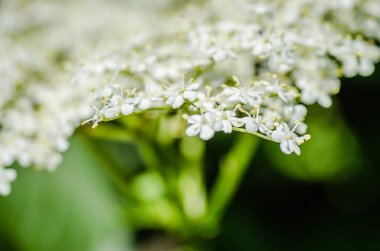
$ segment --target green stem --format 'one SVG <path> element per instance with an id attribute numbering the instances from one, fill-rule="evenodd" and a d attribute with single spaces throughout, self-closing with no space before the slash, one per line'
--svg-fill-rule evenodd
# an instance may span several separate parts
<path id="1" fill-rule="evenodd" d="M 137 148 L 141 158 L 144 163 L 145 166 L 148 170 L 153 171 L 153 170 L 157 171 L 160 166 L 160 157 L 159 157 L 152 141 L 142 133 L 139 133 L 137 129 L 135 128 L 136 124 L 132 126 L 128 124 L 126 120 L 120 120 L 120 121 L 122 128 L 118 129 L 126 134 L 130 135 L 130 141 L 131 143 L 136 145 Z"/>
<path id="2" fill-rule="evenodd" d="M 129 143 L 133 143 L 135 137 L 122 128 L 118 126 L 107 124 L 101 124 L 103 125 L 99 126 L 95 129 L 88 127 L 88 126 L 80 128 L 80 129 L 83 133 L 91 138 L 103 140 L 112 142 Z"/>
<path id="3" fill-rule="evenodd" d="M 257 136 L 266 140 L 267 140 L 278 143 L 279 142 L 277 142 L 270 137 L 265 135 L 258 132 L 254 132 L 252 133 L 247 131 L 246 129 L 242 128 L 238 128 L 234 127 L 233 130 L 234 131 L 245 133 Z"/>
<path id="4" fill-rule="evenodd" d="M 140 154 L 140 156 L 148 170 L 153 171 L 158 171 L 158 170 L 160 166 L 160 159 L 158 155 L 157 157 L 157 153 L 153 146 L 153 143 L 148 141 L 141 138 L 140 139 L 136 139 L 136 145 Z"/>
<path id="5" fill-rule="evenodd" d="M 211 192 L 209 211 L 211 217 L 218 223 L 223 214 L 226 207 L 231 200 L 237 189 L 244 173 L 249 165 L 254 156 L 259 144 L 259 140 L 255 136 L 244 134 L 239 134 L 233 146 L 220 165 L 220 170 L 215 184 Z"/>
<path id="6" fill-rule="evenodd" d="M 124 179 L 122 174 L 116 170 L 117 168 L 116 169 L 117 164 L 116 163 L 113 159 L 100 145 L 95 143 L 93 140 L 86 137 L 82 137 L 89 148 L 94 154 L 102 164 L 101 165 L 113 183 L 119 190 L 122 194 L 128 196 L 130 195 L 129 190 Z"/>
<path id="7" fill-rule="evenodd" d="M 181 195 L 182 205 L 184 213 L 189 220 L 195 223 L 205 216 L 207 208 L 206 197 L 206 191 L 204 183 L 204 171 L 203 164 L 202 160 L 188 160 L 183 158 L 181 162 L 180 173 L 178 178 L 179 186 L 179 191 Z"/>

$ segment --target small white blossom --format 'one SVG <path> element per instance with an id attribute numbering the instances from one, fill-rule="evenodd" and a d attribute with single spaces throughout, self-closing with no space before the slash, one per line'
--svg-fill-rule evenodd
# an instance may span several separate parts
<path id="1" fill-rule="evenodd" d="M 224 88 L 223 92 L 223 96 L 225 97 L 228 102 L 234 103 L 238 103 L 247 104 L 251 106 L 261 105 L 262 101 L 262 96 L 263 92 L 261 91 L 255 90 L 252 86 L 248 87 L 242 86 L 238 86 L 240 87 L 228 87 Z"/>
<path id="2" fill-rule="evenodd" d="M 235 111 L 216 111 L 216 117 L 215 122 L 213 127 L 215 131 L 222 131 L 226 133 L 231 133 L 234 126 L 235 127 L 239 127 L 243 126 L 243 122 L 241 118 L 237 118 L 236 115 Z"/>
<path id="3" fill-rule="evenodd" d="M 135 106 L 135 101 L 136 103 L 135 99 L 131 98 L 128 98 L 124 100 L 124 102 L 121 106 L 121 113 L 126 116 L 132 114 L 134 110 Z"/>
<path id="4" fill-rule="evenodd" d="M 172 106 L 175 110 L 176 109 L 182 106 L 186 99 L 192 102 L 196 99 L 197 95 L 197 94 L 196 90 L 199 88 L 199 84 L 195 82 L 186 84 L 185 83 L 183 79 L 180 84 L 171 86 L 167 92 L 169 94 L 165 103 Z"/>
<path id="5" fill-rule="evenodd" d="M 280 143 L 280 147 L 283 152 L 287 154 L 291 154 L 293 152 L 297 154 L 298 155 L 300 154 L 300 150 L 299 145 L 309 138 L 309 136 L 308 135 L 300 137 L 294 133 L 296 126 L 291 130 L 287 124 L 286 123 L 282 123 L 272 132 L 271 136 L 273 140 Z"/>
<path id="6" fill-rule="evenodd" d="M 7 195 L 10 193 L 11 189 L 10 183 L 15 180 L 17 175 L 15 170 L 11 169 L 5 169 L 0 167 L 0 195 Z"/>
<path id="7" fill-rule="evenodd" d="M 212 138 L 214 136 L 215 132 L 213 126 L 214 128 L 215 118 L 215 114 L 211 112 L 207 112 L 207 113 L 199 115 L 194 115 L 190 116 L 187 120 L 190 126 L 186 129 L 186 134 L 189 136 L 194 136 L 199 135 L 200 138 L 204 140 L 208 140 Z"/>

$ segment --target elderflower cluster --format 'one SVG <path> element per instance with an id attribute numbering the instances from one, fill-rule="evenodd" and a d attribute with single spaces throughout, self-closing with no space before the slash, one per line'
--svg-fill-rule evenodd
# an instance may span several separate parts
<path id="1" fill-rule="evenodd" d="M 142 29 L 146 24 L 137 21 L 139 12 L 135 12 L 136 6 L 131 6 L 123 10 L 121 1 L 113 0 L 108 1 L 92 0 L 63 0 L 59 1 L 39 0 L 28 1 L 20 0 L 5 0 L 0 2 L 0 166 L 0 195 L 7 195 L 10 191 L 10 183 L 17 177 L 14 169 L 5 169 L 16 161 L 23 167 L 34 166 L 40 169 L 54 170 L 62 160 L 62 154 L 69 146 L 68 139 L 83 120 L 91 116 L 91 109 L 90 104 L 93 99 L 92 90 L 97 87 L 93 84 L 70 84 L 71 76 L 69 70 L 78 59 L 104 46 L 108 48 L 112 41 L 122 40 L 132 32 Z"/>
<path id="2" fill-rule="evenodd" d="M 305 105 L 317 103 L 324 107 L 332 106 L 331 96 L 340 90 L 340 76 L 351 77 L 356 75 L 369 76 L 374 70 L 374 64 L 380 59 L 380 49 L 368 39 L 378 38 L 379 30 L 361 23 L 370 20 L 378 24 L 380 20 L 378 15 L 371 10 L 379 7 L 380 3 L 373 1 L 316 1 L 302 0 L 280 1 L 250 1 L 240 0 L 236 2 L 226 1 L 209 1 L 198 8 L 194 5 L 183 11 L 171 31 L 141 40 L 135 45 L 128 44 L 115 52 L 88 61 L 79 72 L 80 82 L 92 82 L 105 83 L 93 103 L 95 115 L 85 122 L 93 122 L 94 128 L 98 123 L 145 111 L 170 108 L 184 114 L 188 126 L 185 133 L 189 136 L 198 136 L 205 141 L 212 138 L 216 132 L 230 133 L 234 130 L 253 134 L 280 143 L 281 150 L 287 154 L 293 153 L 300 154 L 299 145 L 311 137 L 306 134 L 307 126 L 304 121 L 307 110 Z M 357 26 L 350 25 L 353 20 L 342 20 L 340 14 L 342 10 L 348 16 L 356 16 Z"/>
<path id="3" fill-rule="evenodd" d="M 380 41 L 380 2 L 376 0 L 290 0 L 286 1 L 268 0 L 216 0 L 194 1 L 164 0 L 155 1 L 87 0 L 35 1 L 5 0 L 0 2 L 0 72 L 2 77 L 0 85 L 0 194 L 9 194 L 10 184 L 16 177 L 14 170 L 5 168 L 17 162 L 22 166 L 34 166 L 52 170 L 61 162 L 61 155 L 68 147 L 68 139 L 81 121 L 93 123 L 94 127 L 102 122 L 137 113 L 169 109 L 181 113 L 187 126 L 185 133 L 208 141 L 217 132 L 230 133 L 234 131 L 249 133 L 279 143 L 282 152 L 300 154 L 300 145 L 310 138 L 304 121 L 307 111 L 306 105 L 317 103 L 324 107 L 332 106 L 331 96 L 340 90 L 340 77 L 369 76 L 374 70 L 374 64 L 380 60 L 380 51 L 375 41 Z"/>

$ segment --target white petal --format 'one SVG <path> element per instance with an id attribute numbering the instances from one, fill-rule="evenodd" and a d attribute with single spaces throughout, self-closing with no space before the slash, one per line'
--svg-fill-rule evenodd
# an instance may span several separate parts
<path id="1" fill-rule="evenodd" d="M 20 154 L 19 155 L 18 160 L 19 164 L 23 167 L 27 167 L 31 165 L 32 159 L 30 155 L 24 152 Z"/>
<path id="2" fill-rule="evenodd" d="M 307 108 L 303 105 L 296 105 L 294 108 L 294 112 L 296 117 L 298 118 L 302 118 L 306 116 L 307 112 Z"/>
<path id="3" fill-rule="evenodd" d="M 300 123 L 297 127 L 295 131 L 300 135 L 302 135 L 306 133 L 307 132 L 307 128 L 308 128 L 306 124 L 304 123 Z"/>
<path id="4" fill-rule="evenodd" d="M 218 62 L 223 60 L 225 59 L 227 55 L 225 51 L 223 50 L 217 50 L 213 55 L 213 57 L 214 61 Z"/>
<path id="5" fill-rule="evenodd" d="M 283 141 L 282 141 L 280 145 L 280 147 L 283 153 L 284 152 L 286 154 L 291 154 L 293 152 L 293 148 L 291 146 L 289 141 L 287 140 Z"/>
<path id="6" fill-rule="evenodd" d="M 201 128 L 200 126 L 196 124 L 197 125 L 192 125 L 187 128 L 186 131 L 186 135 L 191 137 L 194 136 L 198 135 L 200 132 Z"/>
<path id="7" fill-rule="evenodd" d="M 204 140 L 208 140 L 212 138 L 213 137 L 215 132 L 214 131 L 209 125 L 204 125 L 201 127 L 200 138 Z"/>
<path id="8" fill-rule="evenodd" d="M 237 88 L 231 87 L 226 87 L 223 92 L 227 95 L 233 95 L 240 92 L 239 91 Z"/>
<path id="9" fill-rule="evenodd" d="M 146 99 L 142 99 L 139 105 L 139 108 L 142 110 L 146 110 L 150 108 L 151 108 L 152 104 L 152 102 L 148 99 L 144 98 Z"/>
<path id="10" fill-rule="evenodd" d="M 360 60 L 360 75 L 365 76 L 371 76 L 375 69 L 373 62 L 369 60 L 362 60 L 364 59 Z"/>
<path id="11" fill-rule="evenodd" d="M 277 129 L 278 130 L 273 131 L 271 135 L 272 139 L 277 142 L 282 142 L 285 136 L 285 134 L 281 131 Z"/>
<path id="12" fill-rule="evenodd" d="M 309 91 L 304 90 L 301 94 L 301 98 L 302 102 L 309 105 L 314 103 L 316 100 L 315 94 L 312 91 L 308 90 Z"/>
<path id="13" fill-rule="evenodd" d="M 247 121 L 247 123 L 245 125 L 246 130 L 250 133 L 256 133 L 258 131 L 258 127 L 256 123 L 253 122 L 255 121 L 249 120 L 251 121 Z"/>
<path id="14" fill-rule="evenodd" d="M 223 127 L 223 131 L 226 133 L 231 133 L 232 131 L 232 126 L 230 122 L 226 120 L 224 120 L 222 121 Z"/>
<path id="15" fill-rule="evenodd" d="M 223 129 L 223 125 L 222 121 L 216 121 L 213 126 L 214 130 L 217 131 L 222 131 Z"/>
<path id="16" fill-rule="evenodd" d="M 9 183 L 1 182 L 0 180 L 0 195 L 6 196 L 9 195 L 11 188 L 10 190 L 10 186 Z"/>
<path id="17" fill-rule="evenodd" d="M 188 118 L 188 123 L 191 124 L 196 124 L 201 123 L 202 119 L 202 116 L 200 115 L 193 115 Z"/>
<path id="18" fill-rule="evenodd" d="M 183 99 L 182 95 L 179 95 L 175 97 L 173 101 L 172 106 L 175 110 L 176 109 L 180 107 L 181 107 L 184 102 L 184 97 Z"/>
<path id="19" fill-rule="evenodd" d="M 104 116 L 108 119 L 112 119 L 116 117 L 119 113 L 120 112 L 120 108 L 118 107 L 113 107 L 106 109 L 104 112 Z"/>
<path id="20" fill-rule="evenodd" d="M 107 86 L 106 86 L 103 90 L 101 94 L 102 97 L 110 97 L 112 95 L 113 91 L 113 89 L 111 87 Z"/>
<path id="21" fill-rule="evenodd" d="M 344 63 L 343 67 L 344 75 L 347 77 L 354 77 L 357 73 L 359 67 L 358 64 L 358 60 L 354 57 L 349 57 Z"/>
<path id="22" fill-rule="evenodd" d="M 134 105 L 130 104 L 124 104 L 121 106 L 121 110 L 122 114 L 126 116 L 132 114 L 132 113 L 134 109 Z"/>
<path id="23" fill-rule="evenodd" d="M 242 127 L 244 124 L 245 123 L 241 120 L 243 119 L 237 118 L 231 118 L 230 120 L 231 124 L 235 127 Z"/>
<path id="24" fill-rule="evenodd" d="M 269 136 L 270 136 L 272 132 L 269 128 L 264 125 L 260 123 L 259 126 L 259 130 L 260 132 L 265 134 Z"/>
<path id="25" fill-rule="evenodd" d="M 291 131 L 287 123 L 281 123 L 279 127 L 278 126 L 278 130 L 280 130 L 284 133 L 286 134 L 290 134 L 291 132 Z"/>
<path id="26" fill-rule="evenodd" d="M 252 106 L 259 105 L 262 103 L 262 98 L 258 95 L 250 95 L 248 99 L 249 106 L 250 105 Z"/>
<path id="27" fill-rule="evenodd" d="M 298 155 L 300 155 L 301 152 L 299 146 L 295 143 L 293 143 L 294 145 L 293 151 Z"/>
<path id="28" fill-rule="evenodd" d="M 190 91 L 198 89 L 200 85 L 198 84 L 200 83 L 195 82 L 191 84 L 185 89 L 189 91 Z"/>
<path id="29" fill-rule="evenodd" d="M 318 99 L 318 105 L 319 103 L 322 107 L 327 108 L 331 107 L 332 103 L 332 100 L 330 96 L 326 94 L 322 94 L 324 95 L 320 95 Z"/>
<path id="30" fill-rule="evenodd" d="M 6 170 L 5 171 L 5 178 L 10 182 L 14 181 L 16 179 L 17 175 L 16 171 L 13 169 L 8 169 Z"/>
<path id="31" fill-rule="evenodd" d="M 61 137 L 57 139 L 56 140 L 55 145 L 58 151 L 59 151 L 63 152 L 67 150 L 69 146 L 69 144 L 66 138 L 62 137 Z"/>
<path id="32" fill-rule="evenodd" d="M 195 100 L 197 96 L 197 92 L 193 91 L 185 91 L 183 95 L 184 98 L 190 100 L 188 101 L 193 101 Z"/>

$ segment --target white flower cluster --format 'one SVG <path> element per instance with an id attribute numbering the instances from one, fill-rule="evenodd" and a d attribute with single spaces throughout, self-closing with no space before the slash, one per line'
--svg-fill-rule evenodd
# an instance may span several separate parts
<path id="1" fill-rule="evenodd" d="M 374 41 L 380 41 L 380 2 L 376 0 L 290 0 L 286 1 L 266 0 L 235 0 L 179 1 L 173 0 L 147 1 L 93 0 L 29 1 L 17 0 L 5 0 L 0 2 L 0 151 L 0 194 L 9 194 L 9 184 L 17 177 L 12 169 L 4 169 L 16 161 L 22 166 L 34 165 L 41 168 L 54 169 L 61 160 L 61 153 L 69 147 L 67 140 L 81 121 L 92 122 L 95 126 L 99 123 L 135 113 L 169 108 L 183 114 L 188 126 L 185 134 L 208 140 L 217 132 L 239 131 L 253 134 L 279 143 L 283 153 L 300 153 L 299 145 L 309 139 L 304 121 L 307 111 L 305 105 L 317 103 L 325 107 L 331 106 L 331 95 L 338 93 L 340 86 L 339 77 L 366 76 L 374 72 L 374 64 L 380 59 L 380 50 Z"/>
<path id="2" fill-rule="evenodd" d="M 79 73 L 80 78 L 79 82 L 91 82 L 106 83 L 93 103 L 95 115 L 85 122 L 93 122 L 95 127 L 99 122 L 153 109 L 165 109 L 169 107 L 183 114 L 188 123 L 186 134 L 190 136 L 198 135 L 202 139 L 207 140 L 213 137 L 216 132 L 230 133 L 234 130 L 250 133 L 280 143 L 281 149 L 285 154 L 300 153 L 299 145 L 310 138 L 306 133 L 307 125 L 303 123 L 307 110 L 304 104 L 318 103 L 325 108 L 332 105 L 331 95 L 339 92 L 341 76 L 370 75 L 374 70 L 374 63 L 380 59 L 380 49 L 368 39 L 378 38 L 379 32 L 373 34 L 373 26 L 369 27 L 362 23 L 365 19 L 380 22 L 378 15 L 369 10 L 380 5 L 378 1 L 316 1 L 302 0 L 280 1 L 241 1 L 209 1 L 200 8 L 193 7 L 182 11 L 171 30 L 142 40 L 135 44 L 128 44 L 121 49 L 88 62 Z M 342 10 L 348 16 L 361 16 L 356 20 L 342 20 L 340 14 Z M 348 25 L 357 20 L 358 26 Z"/>
<path id="3" fill-rule="evenodd" d="M 83 120 L 91 115 L 92 110 L 89 104 L 93 100 L 91 90 L 95 88 L 93 84 L 83 85 L 72 85 L 68 73 L 69 63 L 75 62 L 77 57 L 86 55 L 86 49 L 90 53 L 101 45 L 106 46 L 111 40 L 124 39 L 124 31 L 136 31 L 145 25 L 137 23 L 138 17 L 132 7 L 127 11 L 120 9 L 120 1 L 108 1 L 86 0 L 81 1 L 69 0 L 56 1 L 40 0 L 29 1 L 17 0 L 0 1 L 0 165 L 0 195 L 7 195 L 10 191 L 10 184 L 16 176 L 14 169 L 5 169 L 16 161 L 23 167 L 32 166 L 53 171 L 62 159 L 61 153 L 69 147 L 68 139 Z"/>

